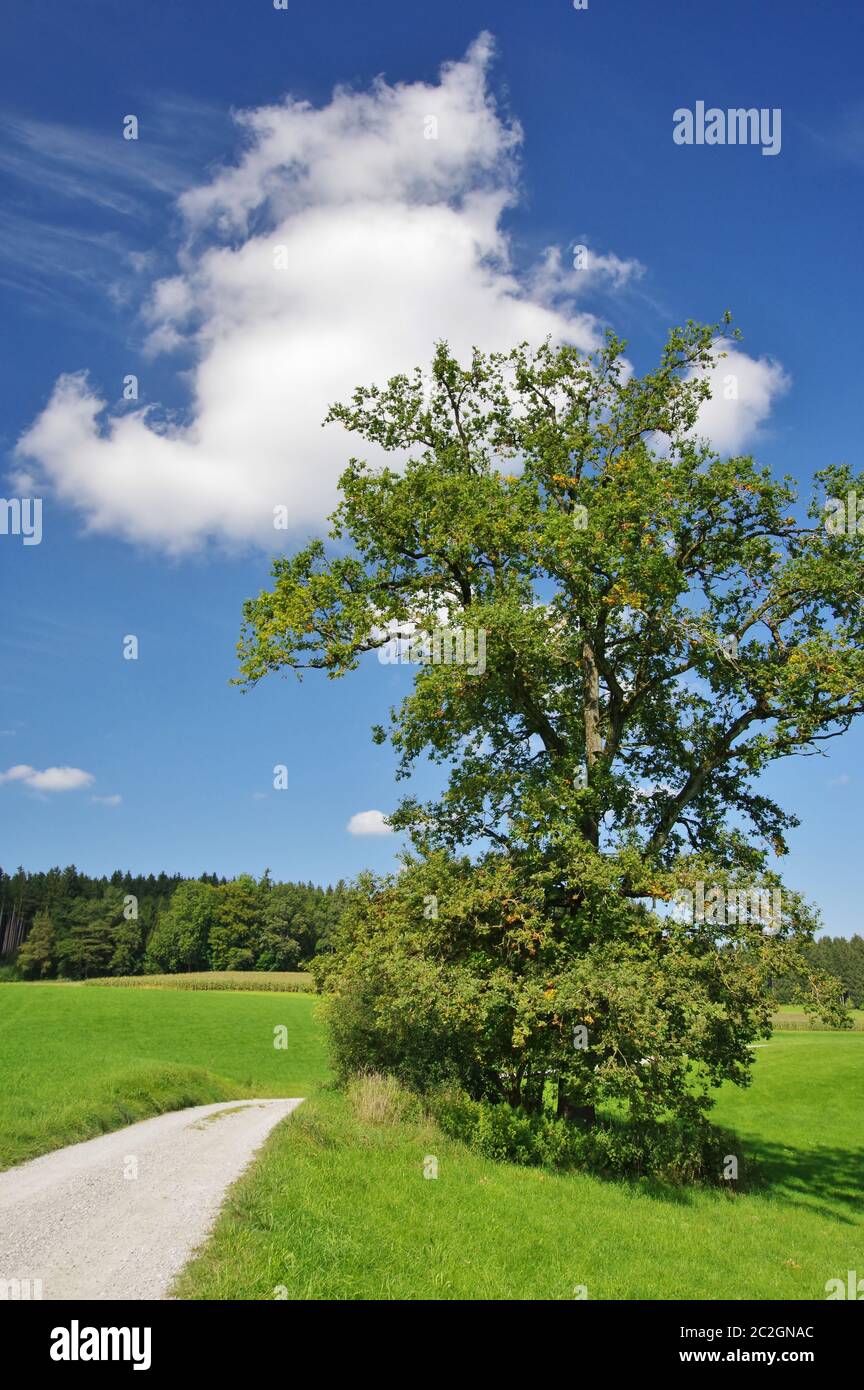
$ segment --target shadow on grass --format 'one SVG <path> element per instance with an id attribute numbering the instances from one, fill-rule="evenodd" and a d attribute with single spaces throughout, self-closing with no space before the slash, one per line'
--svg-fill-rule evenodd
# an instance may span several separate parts
<path id="1" fill-rule="evenodd" d="M 741 1146 L 749 1159 L 755 1163 L 755 1180 L 750 1189 L 764 1192 L 793 1206 L 806 1208 L 847 1224 L 854 1224 L 859 1220 L 864 1200 L 864 1149 L 815 1145 L 811 1148 L 794 1148 L 762 1139 L 742 1140 Z"/>
<path id="2" fill-rule="evenodd" d="M 864 1203 L 864 1148 L 845 1149 L 828 1146 L 798 1149 L 760 1139 L 729 1135 L 728 1153 L 738 1158 L 741 1181 L 723 1183 L 721 1187 L 698 1185 L 676 1185 L 651 1178 L 630 1181 L 644 1195 L 665 1203 L 687 1207 L 700 1194 L 710 1191 L 725 1192 L 729 1197 L 758 1195 L 848 1225 L 859 1224 Z"/>

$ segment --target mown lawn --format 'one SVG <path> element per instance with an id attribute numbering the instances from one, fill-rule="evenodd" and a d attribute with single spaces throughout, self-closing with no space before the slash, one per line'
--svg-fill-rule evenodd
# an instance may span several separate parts
<path id="1" fill-rule="evenodd" d="M 54 1148 L 85 1139 L 156 1113 L 189 1105 L 253 1096 L 305 1096 L 327 1073 L 323 1033 L 313 1020 L 315 997 L 293 993 L 198 992 L 129 988 L 78 988 L 61 985 L 5 984 L 0 989 L 0 1169 Z M 286 1049 L 274 1048 L 274 1028 L 286 1028 Z"/>
<path id="2" fill-rule="evenodd" d="M 825 1299 L 825 1281 L 860 1267 L 864 1258 L 864 1039 L 860 1034 L 778 1034 L 759 1052 L 754 1084 L 747 1092 L 724 1091 L 716 1118 L 739 1134 L 741 1153 L 759 1159 L 766 1186 L 749 1193 L 671 1189 L 645 1183 L 607 1182 L 580 1174 L 557 1174 L 492 1163 L 445 1138 L 429 1123 L 374 1124 L 358 1119 L 343 1095 L 321 1092 L 274 1132 L 255 1166 L 235 1187 L 212 1238 L 179 1282 L 178 1295 L 194 1299 L 572 1299 L 583 1285 L 590 1299 Z M 438 1179 L 423 1179 L 425 1156 L 438 1158 Z"/>

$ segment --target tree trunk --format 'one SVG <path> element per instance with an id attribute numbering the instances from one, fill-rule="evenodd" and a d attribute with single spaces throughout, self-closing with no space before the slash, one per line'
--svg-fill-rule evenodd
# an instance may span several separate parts
<path id="1" fill-rule="evenodd" d="M 582 646 L 582 664 L 584 681 L 583 708 L 585 751 L 587 778 L 590 787 L 592 770 L 602 751 L 602 742 L 600 708 L 600 675 L 591 641 L 585 636 Z M 586 815 L 582 823 L 582 833 L 596 848 L 599 844 L 599 824 L 596 818 Z"/>
<path id="2" fill-rule="evenodd" d="M 592 1127 L 596 1124 L 596 1110 L 594 1104 L 577 1104 L 566 1091 L 564 1081 L 558 1081 L 557 1117 L 572 1121 L 580 1121 Z"/>

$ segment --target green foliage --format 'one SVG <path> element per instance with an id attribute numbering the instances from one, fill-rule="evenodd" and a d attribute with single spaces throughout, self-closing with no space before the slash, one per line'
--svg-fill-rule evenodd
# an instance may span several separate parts
<path id="1" fill-rule="evenodd" d="M 0 875 L 0 936 L 7 944 L 7 963 L 2 967 L 10 977 L 79 979 L 134 976 L 141 973 L 249 970 L 283 973 L 295 971 L 318 951 L 326 951 L 333 926 L 341 910 L 343 885 L 325 889 L 302 883 L 274 883 L 266 872 L 258 883 L 248 875 L 228 882 L 209 875 L 197 881 L 162 875 L 145 878 L 117 873 L 110 878 L 90 879 L 73 868 L 32 875 L 20 868 L 14 876 Z"/>
<path id="2" fill-rule="evenodd" d="M 349 461 L 331 533 L 341 548 L 331 559 L 320 539 L 273 565 L 273 587 L 245 604 L 238 680 L 248 686 L 277 670 L 317 669 L 340 678 L 388 641 L 393 630 L 484 632 L 484 669 L 455 661 L 425 661 L 377 741 L 390 737 L 405 779 L 424 756 L 448 770 L 442 793 L 426 805 L 409 795 L 388 819 L 410 835 L 415 853 L 398 879 L 363 880 L 321 971 L 340 1073 L 370 1065 L 423 1089 L 453 1079 L 472 1097 L 540 1114 L 551 1083 L 560 1117 L 589 1119 L 603 1105 L 621 1106 L 637 1126 L 669 1119 L 697 1127 L 722 1081 L 748 1084 L 753 1041 L 769 1031 L 771 980 L 802 975 L 812 1005 L 839 1022 L 838 989 L 803 955 L 818 922 L 772 867 L 797 819 L 759 789 L 758 776 L 776 759 L 817 750 L 864 710 L 864 613 L 860 600 L 864 535 L 830 535 L 823 524 L 826 499 L 864 484 L 844 467 L 818 473 L 805 516 L 790 479 L 776 480 L 749 456 L 721 458 L 696 434 L 697 414 L 710 393 L 709 371 L 729 334 L 728 319 L 713 327 L 690 323 L 672 332 L 655 371 L 633 376 L 614 335 L 590 358 L 570 346 L 474 355 L 464 366 L 438 345 L 428 396 L 420 372 L 356 391 L 328 417 L 399 460 L 396 469 Z M 655 905 L 706 883 L 733 895 L 761 887 L 783 894 L 777 923 L 677 921 Z"/>
<path id="3" fill-rule="evenodd" d="M 210 931 L 209 943 L 210 967 L 214 970 L 246 970 L 251 969 L 255 958 L 254 942 L 259 923 L 260 907 L 258 897 L 258 886 L 250 876 L 244 875 L 219 888 L 215 922 Z"/>
<path id="4" fill-rule="evenodd" d="M 352 460 L 342 477 L 333 535 L 352 549 L 329 560 L 321 540 L 273 565 L 273 588 L 245 604 L 239 680 L 250 685 L 272 670 L 319 669 L 339 678 L 389 639 L 388 625 L 412 624 L 427 634 L 442 624 L 487 632 L 487 669 L 474 675 L 457 663 L 425 664 L 391 722 L 390 734 L 406 776 L 421 752 L 450 765 L 448 790 L 429 807 L 406 800 L 396 820 L 421 842 L 459 847 L 492 834 L 513 847 L 547 840 L 549 811 L 577 822 L 589 844 L 639 845 L 650 859 L 671 862 L 684 845 L 755 872 L 769 849 L 783 852 L 792 817 L 753 787 L 759 772 L 774 759 L 812 748 L 847 727 L 864 702 L 863 617 L 859 596 L 864 535 L 829 536 L 823 524 L 825 500 L 857 485 L 848 469 L 828 469 L 817 475 L 807 525 L 793 516 L 797 500 L 789 480 L 777 481 L 749 457 L 719 458 L 694 433 L 697 412 L 711 391 L 704 371 L 716 358 L 727 324 L 714 328 L 691 324 L 671 334 L 658 369 L 641 378 L 626 374 L 622 343 L 613 337 L 590 359 L 569 347 L 481 354 L 463 368 L 440 344 L 433 361 L 431 400 L 426 402 L 420 372 L 356 391 L 352 403 L 334 407 L 329 418 L 408 461 L 399 471 Z M 728 828 L 731 811 L 754 832 L 755 845 Z M 584 762 L 588 786 L 575 780 Z"/>
<path id="5" fill-rule="evenodd" d="M 703 1121 L 659 1123 L 644 1119 L 635 1124 L 608 1119 L 592 1127 L 579 1127 L 548 1112 L 530 1113 L 503 1103 L 473 1100 L 459 1091 L 445 1090 L 426 1098 L 431 1112 L 444 1131 L 489 1158 L 533 1166 L 586 1170 L 619 1177 L 649 1177 L 665 1181 L 718 1183 L 722 1180 L 723 1160 L 734 1141 Z"/>
<path id="6" fill-rule="evenodd" d="M 864 1009 L 864 937 L 856 934 L 849 938 L 822 936 L 807 947 L 804 956 L 807 968 L 797 976 L 782 976 L 773 982 L 773 994 L 780 1003 L 797 1003 L 806 997 L 809 971 L 814 971 L 838 979 L 843 992 L 852 1008 Z"/>
<path id="7" fill-rule="evenodd" d="M 18 971 L 24 979 L 42 979 L 50 976 L 55 969 L 57 946 L 56 934 L 50 918 L 46 913 L 39 913 L 35 918 L 32 929 L 18 952 L 16 963 Z"/>
<path id="8" fill-rule="evenodd" d="M 135 958 L 134 944 L 129 940 L 129 924 L 124 915 L 124 896 L 121 889 L 112 886 L 105 889 L 96 901 L 76 900 L 67 909 L 57 948 L 58 968 L 60 975 L 70 979 L 83 979 L 93 975 L 106 974 L 113 968 L 116 961 L 121 970 L 128 968 L 129 961 Z M 137 925 L 133 928 L 140 941 Z"/>
<path id="9" fill-rule="evenodd" d="M 309 959 L 315 950 L 314 918 L 308 895 L 297 893 L 295 885 L 273 884 L 266 895 L 259 938 L 258 969 L 268 971 L 295 971 L 301 962 Z"/>
<path id="10" fill-rule="evenodd" d="M 217 918 L 218 889 L 206 882 L 190 881 L 178 885 L 171 899 L 169 907 L 159 915 L 155 929 L 148 943 L 147 953 L 148 965 L 155 970 L 178 972 L 201 970 L 207 963 L 209 937 Z"/>
<path id="11" fill-rule="evenodd" d="M 583 1148 L 584 1134 L 567 1122 L 545 1114 L 530 1114 L 502 1103 L 475 1101 L 459 1091 L 446 1090 L 428 1098 L 429 1109 L 444 1131 L 489 1158 L 529 1165 L 560 1167 L 578 1167 Z"/>
<path id="12" fill-rule="evenodd" d="M 687 1126 L 698 1125 L 711 1104 L 711 1093 L 724 1079 L 747 1085 L 753 1060 L 752 1044 L 771 1032 L 771 973 L 798 960 L 798 936 L 811 930 L 804 905 L 789 898 L 783 930 L 768 937 L 758 923 L 689 924 L 663 918 L 621 893 L 622 877 L 633 873 L 629 863 L 593 856 L 591 882 L 577 859 L 570 873 L 582 886 L 566 912 L 548 911 L 554 885 L 538 865 L 529 880 L 504 852 L 489 853 L 475 863 L 438 851 L 405 863 L 402 872 L 384 880 L 365 875 L 349 899 L 334 938 L 334 951 L 313 965 L 324 998 L 337 1072 L 343 1079 L 364 1066 L 390 1073 L 421 1091 L 453 1081 L 474 1100 L 504 1101 L 529 1113 L 542 1114 L 550 1102 L 559 1115 L 571 1119 L 604 1105 L 623 1106 L 634 1121 L 656 1124 L 673 1116 Z M 829 984 L 820 985 L 823 1013 L 842 1021 Z M 434 888 L 437 916 L 425 915 Z"/>

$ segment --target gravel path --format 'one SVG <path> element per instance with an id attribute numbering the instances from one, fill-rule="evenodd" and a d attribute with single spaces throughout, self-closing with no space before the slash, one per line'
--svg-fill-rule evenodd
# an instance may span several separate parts
<path id="1" fill-rule="evenodd" d="M 166 1298 L 175 1277 L 210 1230 L 228 1186 L 237 1179 L 273 1127 L 302 1102 L 296 1098 L 210 1104 L 167 1113 L 86 1142 L 55 1151 L 0 1174 L 0 1280 L 41 1281 L 43 1299 L 103 1299 L 150 1300 Z"/>

